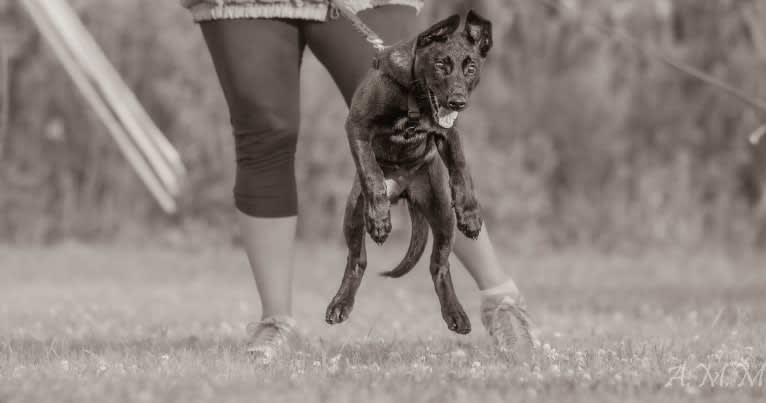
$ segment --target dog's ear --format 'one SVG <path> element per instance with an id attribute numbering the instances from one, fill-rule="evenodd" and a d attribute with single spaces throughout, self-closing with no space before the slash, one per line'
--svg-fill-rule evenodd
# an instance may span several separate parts
<path id="1" fill-rule="evenodd" d="M 422 33 L 417 38 L 417 47 L 420 48 L 424 47 L 434 42 L 442 42 L 447 40 L 449 36 L 457 30 L 460 24 L 460 16 L 456 14 L 435 24 Z"/>
<path id="2" fill-rule="evenodd" d="M 472 10 L 470 10 L 467 15 L 465 27 L 465 34 L 470 43 L 478 47 L 481 56 L 485 58 L 493 44 L 492 37 L 492 25 L 490 21 L 478 15 Z"/>

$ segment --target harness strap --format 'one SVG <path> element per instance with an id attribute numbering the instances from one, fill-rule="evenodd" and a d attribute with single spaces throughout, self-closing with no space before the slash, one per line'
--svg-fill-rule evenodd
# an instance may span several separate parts
<path id="1" fill-rule="evenodd" d="M 408 105 L 407 122 L 405 130 L 406 135 L 410 136 L 414 134 L 414 132 L 418 125 L 421 117 L 420 109 L 418 103 L 415 92 L 419 90 L 415 74 L 415 65 L 417 55 L 416 52 L 417 41 L 415 41 L 412 46 L 411 55 L 410 78 L 411 82 L 408 95 Z"/>
<path id="2" fill-rule="evenodd" d="M 414 158 L 409 160 L 393 162 L 380 159 L 375 159 L 381 167 L 391 170 L 396 171 L 398 175 L 409 175 L 417 171 L 424 165 L 432 161 L 438 153 L 438 149 L 433 141 L 434 140 L 429 140 L 429 149 L 423 156 Z"/>

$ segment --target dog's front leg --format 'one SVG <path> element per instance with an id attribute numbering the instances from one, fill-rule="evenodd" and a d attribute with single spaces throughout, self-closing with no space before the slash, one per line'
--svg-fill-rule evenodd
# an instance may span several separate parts
<path id="1" fill-rule="evenodd" d="M 451 129 L 446 136 L 437 138 L 436 143 L 441 156 L 448 170 L 450 188 L 456 216 L 458 229 L 466 236 L 473 239 L 477 239 L 482 227 L 482 220 L 478 201 L 475 196 L 473 184 L 467 165 L 458 133 L 455 129 Z"/>
<path id="2" fill-rule="evenodd" d="M 390 202 L 387 194 L 384 175 L 375 158 L 371 144 L 369 131 L 363 129 L 359 124 L 349 121 L 346 126 L 350 146 L 359 177 L 365 202 L 365 219 L 367 231 L 376 243 L 381 244 L 385 241 L 392 228 L 390 216 Z"/>

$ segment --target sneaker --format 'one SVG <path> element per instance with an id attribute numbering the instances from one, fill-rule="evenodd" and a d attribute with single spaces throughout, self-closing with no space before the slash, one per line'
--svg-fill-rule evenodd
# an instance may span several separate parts
<path id="1" fill-rule="evenodd" d="M 522 297 L 515 298 L 509 295 L 502 295 L 484 296 L 481 303 L 481 319 L 484 326 L 495 343 L 501 351 L 512 354 L 517 360 L 528 361 L 531 357 L 532 351 L 540 345 L 533 330 L 533 325 L 527 312 L 525 303 Z"/>
<path id="2" fill-rule="evenodd" d="M 247 325 L 247 331 L 250 337 L 247 349 L 248 354 L 259 363 L 268 364 L 277 358 L 292 351 L 297 344 L 300 338 L 296 326 L 295 320 L 286 316 L 273 316 L 262 320 L 256 323 L 251 323 Z"/>

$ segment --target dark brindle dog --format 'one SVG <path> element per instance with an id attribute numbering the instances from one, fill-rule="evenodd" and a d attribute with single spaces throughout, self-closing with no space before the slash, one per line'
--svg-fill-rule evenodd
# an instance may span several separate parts
<path id="1" fill-rule="evenodd" d="M 402 262 L 393 270 L 382 274 L 391 277 L 399 277 L 410 271 L 422 255 L 427 240 L 429 223 L 434 236 L 430 270 L 441 307 L 442 315 L 450 330 L 463 334 L 470 333 L 470 322 L 455 294 L 449 270 L 448 258 L 452 248 L 455 224 L 464 235 L 474 239 L 479 235 L 482 225 L 479 209 L 457 131 L 453 127 L 458 113 L 466 108 L 469 95 L 478 83 L 481 66 L 492 44 L 491 23 L 471 11 L 467 16 L 464 31 L 458 32 L 460 17 L 455 15 L 436 24 L 411 41 L 400 43 L 385 49 L 378 54 L 371 69 L 354 95 L 346 125 L 347 134 L 358 174 L 348 200 L 344 221 L 344 234 L 349 250 L 347 264 L 340 288 L 327 309 L 326 321 L 331 324 L 339 323 L 348 318 L 353 306 L 355 295 L 366 268 L 365 227 L 375 242 L 383 243 L 391 230 L 390 203 L 403 199 L 407 200 L 412 223 L 412 236 L 408 250 Z"/>

